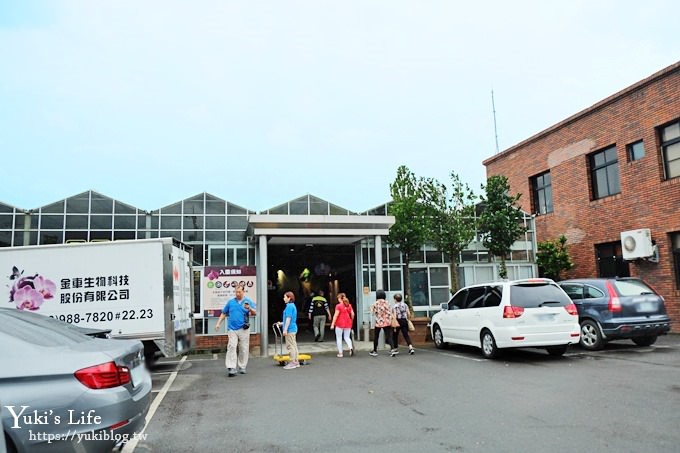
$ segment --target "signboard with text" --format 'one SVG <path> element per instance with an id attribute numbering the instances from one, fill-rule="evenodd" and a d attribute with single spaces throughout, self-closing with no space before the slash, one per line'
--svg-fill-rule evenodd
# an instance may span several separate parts
<path id="1" fill-rule="evenodd" d="M 227 302 L 235 296 L 235 290 L 237 286 L 244 286 L 246 298 L 247 297 L 257 304 L 256 293 L 256 266 L 210 266 L 204 268 L 201 280 L 201 309 L 205 317 L 216 317 L 220 315 L 221 311 Z"/>

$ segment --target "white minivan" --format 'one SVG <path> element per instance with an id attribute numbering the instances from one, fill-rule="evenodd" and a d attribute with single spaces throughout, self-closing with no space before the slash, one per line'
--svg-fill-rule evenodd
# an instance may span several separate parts
<path id="1" fill-rule="evenodd" d="M 560 286 L 550 279 L 537 278 L 524 280 L 504 281 L 467 286 L 456 292 L 449 302 L 441 305 L 442 310 L 434 315 L 430 323 L 431 335 L 437 348 L 443 348 L 448 343 L 453 343 L 480 347 L 484 357 L 489 359 L 497 357 L 500 349 L 511 348 L 545 348 L 550 355 L 560 356 L 566 352 L 569 345 L 578 343 L 580 338 L 580 329 L 577 309 L 572 301 Z"/>

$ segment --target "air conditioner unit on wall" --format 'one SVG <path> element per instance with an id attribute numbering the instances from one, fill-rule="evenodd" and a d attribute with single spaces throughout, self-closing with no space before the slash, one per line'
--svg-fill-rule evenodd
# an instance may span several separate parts
<path id="1" fill-rule="evenodd" d="M 632 260 L 651 257 L 654 253 L 650 229 L 640 229 L 622 232 L 621 233 L 622 252 L 624 260 Z"/>

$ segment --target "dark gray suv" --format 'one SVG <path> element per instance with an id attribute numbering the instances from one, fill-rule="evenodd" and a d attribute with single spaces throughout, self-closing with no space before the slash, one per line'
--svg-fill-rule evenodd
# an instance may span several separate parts
<path id="1" fill-rule="evenodd" d="M 587 350 L 597 350 L 603 348 L 607 341 L 622 339 L 630 339 L 637 345 L 648 346 L 654 343 L 659 335 L 666 334 L 672 325 L 666 311 L 663 297 L 641 279 L 635 278 L 593 278 L 591 279 L 574 279 L 561 281 L 559 284 L 574 302 L 577 308 L 581 330 L 580 345 Z"/>

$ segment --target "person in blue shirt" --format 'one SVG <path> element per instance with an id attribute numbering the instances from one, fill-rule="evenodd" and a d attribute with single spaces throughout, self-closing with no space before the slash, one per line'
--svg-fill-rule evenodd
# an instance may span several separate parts
<path id="1" fill-rule="evenodd" d="M 300 367 L 298 356 L 298 351 L 296 339 L 296 335 L 298 330 L 297 323 L 297 308 L 295 302 L 295 296 L 293 292 L 289 291 L 284 294 L 283 300 L 286 304 L 283 313 L 283 321 L 278 323 L 282 328 L 282 334 L 285 338 L 286 344 L 289 354 L 289 363 L 283 367 L 286 370 L 294 369 Z"/>
<path id="2" fill-rule="evenodd" d="M 228 316 L 227 327 L 228 342 L 225 363 L 229 377 L 234 377 L 237 373 L 237 365 L 239 374 L 246 374 L 246 367 L 248 362 L 249 356 L 250 328 L 249 323 L 250 316 L 255 316 L 256 312 L 256 305 L 252 300 L 245 296 L 245 290 L 243 286 L 238 286 L 235 290 L 235 297 L 230 300 L 226 303 L 218 320 L 215 326 L 216 331 L 219 329 L 223 320 Z"/>

